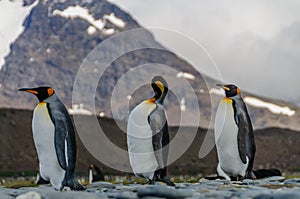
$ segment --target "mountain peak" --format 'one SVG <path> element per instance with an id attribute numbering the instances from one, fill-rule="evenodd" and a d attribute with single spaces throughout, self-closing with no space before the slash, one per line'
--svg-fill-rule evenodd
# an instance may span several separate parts
<path id="1" fill-rule="evenodd" d="M 5 64 L 0 72 L 0 107 L 9 107 L 27 109 L 32 109 L 36 103 L 36 99 L 29 95 L 25 95 L 17 92 L 18 88 L 25 87 L 34 87 L 44 85 L 52 86 L 60 98 L 67 107 L 71 109 L 74 82 L 79 68 L 93 50 L 104 41 L 123 32 L 138 28 L 142 28 L 130 15 L 109 2 L 102 0 L 55 0 L 51 1 L 43 0 L 36 1 L 32 0 L 24 0 L 23 6 L 32 8 L 23 24 L 24 29 L 17 39 L 10 45 L 10 52 L 5 59 Z M 171 87 L 174 91 L 180 91 L 180 96 L 176 96 L 172 89 L 165 100 L 170 124 L 177 125 L 183 121 L 182 125 L 189 125 L 190 118 L 195 118 L 195 115 L 200 114 L 200 120 L 196 123 L 203 127 L 209 127 L 211 116 L 215 111 L 217 102 L 221 96 L 214 95 L 207 85 L 215 85 L 215 81 L 206 77 L 204 82 L 203 76 L 188 63 L 166 49 L 154 39 L 153 35 L 143 28 L 143 34 L 139 34 L 130 41 L 123 40 L 116 43 L 115 40 L 111 40 L 106 49 L 98 52 L 104 57 L 109 57 L 125 48 L 134 49 L 134 45 L 145 46 L 144 49 L 133 50 L 114 59 L 104 72 L 99 80 L 95 95 L 96 114 L 112 117 L 111 97 L 116 85 L 127 74 L 142 66 L 146 69 L 141 71 L 126 84 L 121 84 L 118 103 L 114 104 L 116 111 L 115 119 L 126 120 L 129 113 L 125 111 L 128 104 L 132 107 L 153 94 L 150 85 L 138 85 L 141 80 L 156 72 L 152 67 L 161 68 L 165 66 L 171 68 L 173 72 L 165 71 L 157 71 L 158 75 L 162 75 L 173 80 Z M 250 112 L 254 119 L 254 126 L 257 128 L 276 125 L 297 129 L 299 114 L 295 108 L 291 108 L 288 113 L 293 115 L 274 115 L 268 108 L 270 104 L 264 103 L 264 107 L 250 107 Z M 92 71 L 87 71 L 83 74 L 88 80 L 93 73 L 99 75 L 97 66 L 104 60 L 89 60 L 94 67 Z M 86 106 L 89 101 L 82 95 L 79 102 L 74 102 L 83 106 L 86 110 L 91 112 L 93 107 Z M 88 84 L 83 84 L 78 88 L 85 91 L 94 92 L 93 87 Z M 194 93 L 189 92 L 181 83 L 185 79 L 194 91 Z M 136 92 L 128 93 L 129 85 L 136 86 Z M 156 46 L 158 49 L 150 49 L 146 46 Z M 196 112 L 199 104 L 200 113 Z M 191 100 L 196 96 L 196 102 Z"/>

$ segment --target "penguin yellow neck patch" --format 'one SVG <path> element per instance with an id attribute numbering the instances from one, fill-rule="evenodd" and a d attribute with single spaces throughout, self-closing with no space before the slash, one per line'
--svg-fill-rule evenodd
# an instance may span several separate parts
<path id="1" fill-rule="evenodd" d="M 232 103 L 232 99 L 227 97 L 226 97 L 222 99 L 224 100 L 223 101 L 227 103 Z"/>
<path id="2" fill-rule="evenodd" d="M 156 99 L 155 98 L 151 98 L 145 101 L 149 103 L 154 103 Z"/>
<path id="3" fill-rule="evenodd" d="M 164 90 L 164 86 L 160 81 L 156 81 L 155 84 L 158 86 L 162 93 Z"/>
<path id="4" fill-rule="evenodd" d="M 39 101 L 38 106 L 44 106 L 48 103 L 44 102 L 40 102 Z"/>

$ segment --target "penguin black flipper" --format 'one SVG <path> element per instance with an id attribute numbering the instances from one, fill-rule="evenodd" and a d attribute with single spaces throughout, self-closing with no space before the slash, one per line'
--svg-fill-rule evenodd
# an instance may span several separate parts
<path id="1" fill-rule="evenodd" d="M 62 169 L 66 170 L 67 168 L 67 166 L 65 154 L 65 148 L 66 132 L 65 122 L 63 121 L 64 117 L 61 113 L 51 107 L 50 109 L 50 104 L 48 103 L 47 105 L 48 111 L 50 115 L 52 121 L 55 125 L 55 133 L 54 137 L 55 143 L 55 148 L 58 161 Z M 56 117 L 52 117 L 55 113 Z"/>
<path id="2" fill-rule="evenodd" d="M 164 166 L 162 174 L 161 173 L 162 178 L 166 176 L 167 176 L 167 162 L 169 151 L 169 140 L 170 142 L 168 127 L 168 123 L 166 119 L 166 122 L 164 126 L 163 125 L 162 134 L 162 142 L 163 152 L 162 150 L 163 156 Z"/>
<path id="3" fill-rule="evenodd" d="M 247 156 L 248 158 L 248 166 L 246 172 L 245 178 L 251 179 L 253 178 L 252 171 L 256 149 L 254 137 L 252 124 L 248 113 L 247 108 L 242 98 L 238 98 L 234 101 L 235 119 L 236 123 L 238 127 L 238 147 L 239 155 L 241 159 L 241 160 L 245 165 L 247 162 Z"/>
<path id="4" fill-rule="evenodd" d="M 164 110 L 160 110 L 160 109 L 157 104 L 156 107 L 149 115 L 148 118 L 148 122 L 150 127 L 152 131 L 152 140 L 153 150 L 155 154 L 156 160 L 157 161 L 159 170 L 155 172 L 155 173 L 160 175 L 161 169 L 164 168 L 164 163 L 162 150 L 162 140 L 163 134 L 162 130 L 164 125 L 166 121 L 165 117 Z"/>
<path id="5" fill-rule="evenodd" d="M 247 157 L 246 159 L 247 151 L 247 145 L 246 143 L 247 135 L 249 132 L 249 127 L 246 118 L 243 117 L 243 114 L 240 114 L 238 117 L 238 149 L 240 157 L 243 163 L 246 164 L 247 162 Z"/>
<path id="6" fill-rule="evenodd" d="M 60 191 L 66 186 L 71 188 L 73 190 L 83 190 L 85 189 L 78 181 L 74 179 L 74 175 L 76 159 L 76 142 L 75 133 L 71 119 L 64 105 L 59 101 L 61 103 L 48 103 L 47 106 L 51 119 L 55 125 L 55 147 L 58 160 L 61 167 L 66 170 L 65 175 Z M 66 152 L 66 146 L 68 150 Z M 57 117 L 52 117 L 54 115 Z"/>

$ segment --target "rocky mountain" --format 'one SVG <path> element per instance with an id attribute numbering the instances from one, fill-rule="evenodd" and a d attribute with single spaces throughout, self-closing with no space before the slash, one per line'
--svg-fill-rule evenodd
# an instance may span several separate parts
<path id="1" fill-rule="evenodd" d="M 220 97 L 220 90 L 210 88 L 217 82 L 202 75 L 190 64 L 159 44 L 148 30 L 144 29 L 128 14 L 114 5 L 104 0 L 38 0 L 24 0 L 24 6 L 36 4 L 32 9 L 23 24 L 24 30 L 15 42 L 11 44 L 9 55 L 5 59 L 5 63 L 0 72 L 0 107 L 6 107 L 26 109 L 32 109 L 36 103 L 36 99 L 28 94 L 18 93 L 18 88 L 25 87 L 33 87 L 43 85 L 49 85 L 53 87 L 62 101 L 70 108 L 72 103 L 81 104 L 92 113 L 102 116 L 112 117 L 112 107 L 114 111 L 114 117 L 120 120 L 126 120 L 128 112 L 126 107 L 132 107 L 141 100 L 152 96 L 152 90 L 148 83 L 154 75 L 163 75 L 168 80 L 171 91 L 166 101 L 170 123 L 175 126 L 181 121 L 185 125 L 195 125 L 195 121 L 203 127 L 208 127 Z M 255 128 L 259 128 L 271 126 L 276 126 L 300 130 L 298 123 L 300 117 L 299 108 L 293 105 L 244 93 L 244 95 L 250 97 L 248 103 L 251 115 L 253 119 Z M 118 88 L 116 95 L 112 97 L 112 92 Z M 92 100 L 87 95 L 95 95 Z M 78 92 L 73 92 L 74 86 Z M 200 119 L 194 116 L 200 114 Z M 198 103 L 200 111 L 197 111 Z"/>

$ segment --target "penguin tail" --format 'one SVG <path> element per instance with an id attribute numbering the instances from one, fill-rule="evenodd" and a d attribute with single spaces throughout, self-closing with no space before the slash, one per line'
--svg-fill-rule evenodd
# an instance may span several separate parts
<path id="1" fill-rule="evenodd" d="M 268 177 L 277 176 L 282 176 L 282 172 L 281 174 L 280 170 L 273 168 L 269 169 L 265 169 L 253 170 L 253 174 L 255 175 L 256 179 L 260 179 Z"/>

